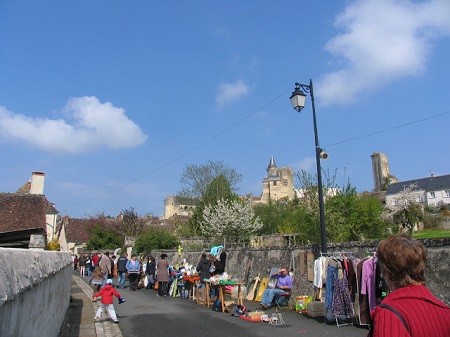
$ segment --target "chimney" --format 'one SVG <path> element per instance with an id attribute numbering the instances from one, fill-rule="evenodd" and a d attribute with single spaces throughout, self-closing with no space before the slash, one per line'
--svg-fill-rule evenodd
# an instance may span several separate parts
<path id="1" fill-rule="evenodd" d="M 44 187 L 45 173 L 39 172 L 32 172 L 30 194 L 36 194 L 43 195 L 44 193 Z"/>

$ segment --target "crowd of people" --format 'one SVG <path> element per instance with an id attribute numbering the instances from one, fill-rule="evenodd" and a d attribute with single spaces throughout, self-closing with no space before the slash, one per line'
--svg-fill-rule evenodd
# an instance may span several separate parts
<path id="1" fill-rule="evenodd" d="M 127 280 L 130 291 L 135 291 L 142 288 L 151 289 L 157 289 L 157 296 L 168 296 L 170 287 L 175 279 L 181 279 L 188 271 L 186 267 L 188 264 L 184 261 L 174 265 L 170 264 L 167 258 L 167 254 L 161 254 L 158 260 L 150 254 L 146 259 L 133 253 L 129 259 L 126 252 L 119 256 L 112 255 L 110 258 L 110 252 L 106 251 L 102 253 L 73 255 L 74 269 L 80 272 L 80 276 L 89 277 L 88 282 L 93 287 L 94 293 L 105 287 L 107 280 L 113 280 L 117 275 L 117 282 L 116 287 L 122 289 L 126 287 Z M 226 259 L 226 253 L 220 250 L 217 255 L 203 253 L 196 267 L 190 265 L 190 272 L 200 275 L 200 287 L 205 287 L 205 280 L 212 276 L 221 274 L 225 271 Z M 216 295 L 217 289 L 213 289 L 211 296 Z"/>
<path id="2" fill-rule="evenodd" d="M 377 262 L 381 269 L 382 274 L 391 292 L 384 299 L 371 313 L 371 328 L 367 337 L 386 336 L 422 336 L 437 337 L 450 336 L 450 309 L 447 305 L 436 298 L 425 286 L 425 274 L 426 248 L 421 242 L 402 235 L 395 235 L 380 242 L 376 252 Z M 114 322 L 118 323 L 112 303 L 112 296 L 120 298 L 119 304 L 123 302 L 120 294 L 113 289 L 113 277 L 117 274 L 117 288 L 124 288 L 128 274 L 129 287 L 132 292 L 142 288 L 150 289 L 158 287 L 158 296 L 168 296 L 170 283 L 188 273 L 194 272 L 199 275 L 200 281 L 199 287 L 204 287 L 207 280 L 225 272 L 226 258 L 226 252 L 210 252 L 209 256 L 205 253 L 201 254 L 198 264 L 195 268 L 184 261 L 174 266 L 170 265 L 166 254 L 162 254 L 157 261 L 154 256 L 148 256 L 146 262 L 132 253 L 130 260 L 125 252 L 121 257 L 110 256 L 108 252 L 93 255 L 82 254 L 78 257 L 74 255 L 74 269 L 79 270 L 81 276 L 90 276 L 89 283 L 94 286 L 93 298 L 102 297 L 102 305 L 96 315 L 96 320 L 106 308 L 110 311 L 110 315 Z M 262 308 L 267 310 L 271 305 L 275 296 L 291 291 L 293 280 L 285 268 L 281 268 L 274 276 L 277 280 L 277 285 L 272 289 L 265 289 L 260 303 Z"/>

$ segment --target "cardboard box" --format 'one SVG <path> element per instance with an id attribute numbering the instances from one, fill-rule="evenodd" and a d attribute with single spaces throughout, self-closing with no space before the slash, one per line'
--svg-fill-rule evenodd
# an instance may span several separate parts
<path id="1" fill-rule="evenodd" d="M 307 315 L 310 317 L 323 317 L 325 314 L 325 303 L 320 301 L 312 301 L 307 304 Z"/>

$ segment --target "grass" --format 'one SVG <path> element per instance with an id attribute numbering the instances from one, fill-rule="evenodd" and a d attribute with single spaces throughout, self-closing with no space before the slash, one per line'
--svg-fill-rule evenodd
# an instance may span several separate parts
<path id="1" fill-rule="evenodd" d="M 450 230 L 436 229 L 424 229 L 426 230 L 418 231 L 414 232 L 413 237 L 413 238 L 418 239 L 432 239 L 449 238 L 450 236 Z"/>

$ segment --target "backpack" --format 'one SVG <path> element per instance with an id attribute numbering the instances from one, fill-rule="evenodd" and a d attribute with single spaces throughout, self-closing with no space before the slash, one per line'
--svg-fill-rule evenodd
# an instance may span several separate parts
<path id="1" fill-rule="evenodd" d="M 212 307 L 212 311 L 221 312 L 222 312 L 222 304 L 220 300 L 218 299 L 217 298 L 214 302 Z"/>

